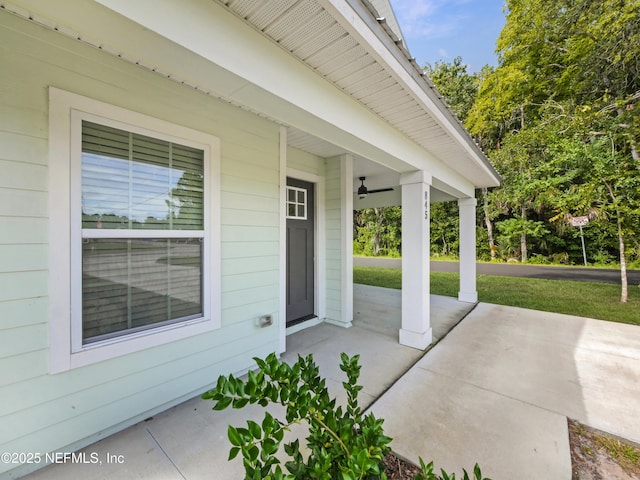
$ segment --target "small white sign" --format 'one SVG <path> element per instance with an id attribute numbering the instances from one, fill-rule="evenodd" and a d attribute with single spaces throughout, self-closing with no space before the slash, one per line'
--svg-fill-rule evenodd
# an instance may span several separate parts
<path id="1" fill-rule="evenodd" d="M 580 216 L 576 217 L 571 217 L 570 224 L 575 227 L 585 226 L 589 223 L 589 219 L 588 216 Z"/>

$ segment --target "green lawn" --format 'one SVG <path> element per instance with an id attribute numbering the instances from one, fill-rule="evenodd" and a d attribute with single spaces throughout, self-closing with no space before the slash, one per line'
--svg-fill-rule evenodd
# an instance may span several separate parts
<path id="1" fill-rule="evenodd" d="M 629 286 L 629 301 L 625 304 L 620 303 L 620 286 L 609 284 L 494 276 L 478 275 L 477 282 L 479 301 L 489 303 L 562 313 L 630 324 L 640 325 L 640 287 L 633 285 Z M 354 283 L 364 284 L 401 289 L 401 269 L 367 267 L 355 266 L 354 271 Z M 441 295 L 456 297 L 459 289 L 459 277 L 458 273 L 431 272 L 431 293 Z"/>

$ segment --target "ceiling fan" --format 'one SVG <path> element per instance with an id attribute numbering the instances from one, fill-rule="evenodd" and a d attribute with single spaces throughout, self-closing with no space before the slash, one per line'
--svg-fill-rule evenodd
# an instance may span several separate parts
<path id="1" fill-rule="evenodd" d="M 365 198 L 368 194 L 380 193 L 381 192 L 393 191 L 393 188 L 385 188 L 369 190 L 364 184 L 366 177 L 362 176 L 358 178 L 362 182 L 360 187 L 358 189 L 358 197 L 361 199 Z"/>

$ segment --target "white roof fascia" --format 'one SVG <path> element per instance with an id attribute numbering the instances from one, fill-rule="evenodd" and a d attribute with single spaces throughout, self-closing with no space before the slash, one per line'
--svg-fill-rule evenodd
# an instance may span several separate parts
<path id="1" fill-rule="evenodd" d="M 363 0 L 369 2 L 380 16 L 384 19 L 386 23 L 393 32 L 399 41 L 403 44 L 405 48 L 408 48 L 404 39 L 403 33 L 392 6 L 388 0 Z"/>

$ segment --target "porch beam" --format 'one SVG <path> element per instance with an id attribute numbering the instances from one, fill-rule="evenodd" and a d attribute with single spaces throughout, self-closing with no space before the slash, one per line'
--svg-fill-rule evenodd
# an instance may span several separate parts
<path id="1" fill-rule="evenodd" d="M 459 212 L 459 274 L 460 280 L 458 296 L 459 301 L 474 303 L 478 302 L 478 297 L 476 281 L 476 210 L 477 202 L 475 198 L 464 198 L 458 200 Z"/>
<path id="2" fill-rule="evenodd" d="M 423 171 L 416 171 L 400 175 L 400 182 L 402 193 L 402 324 L 399 334 L 400 344 L 419 349 L 425 349 L 432 343 L 433 335 L 430 323 L 430 275 L 429 246 L 430 195 L 431 175 Z"/>

